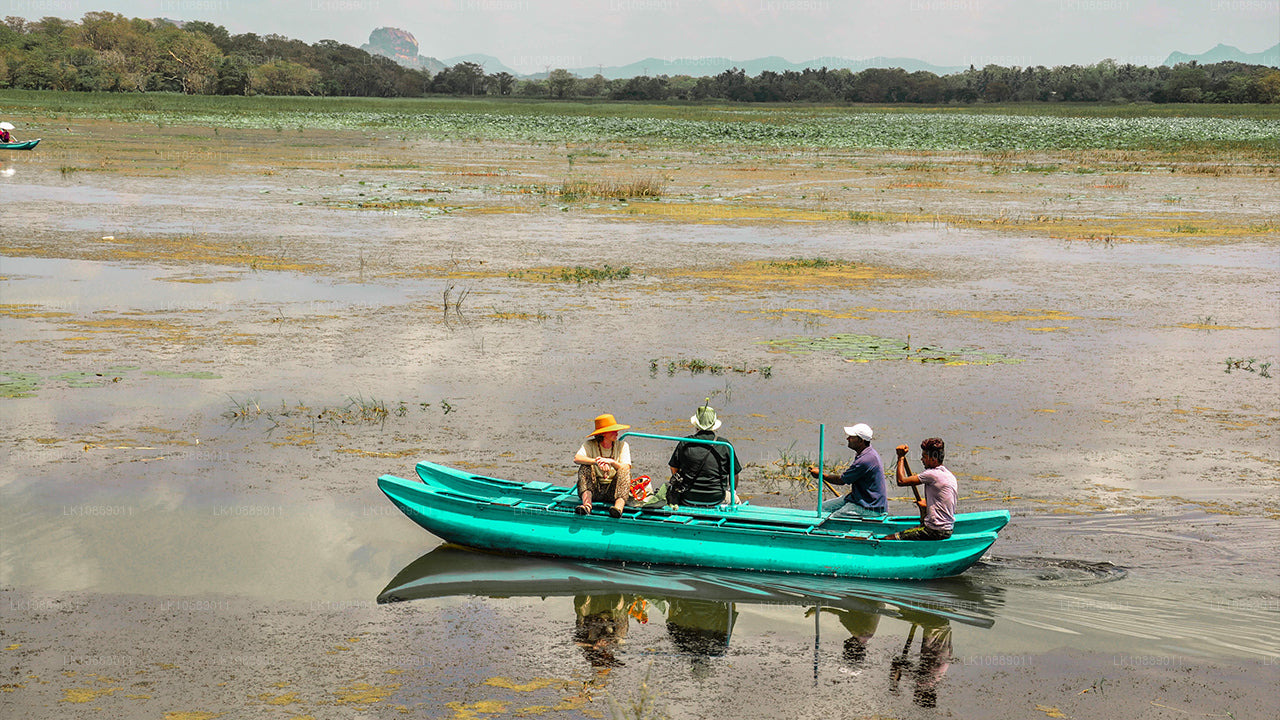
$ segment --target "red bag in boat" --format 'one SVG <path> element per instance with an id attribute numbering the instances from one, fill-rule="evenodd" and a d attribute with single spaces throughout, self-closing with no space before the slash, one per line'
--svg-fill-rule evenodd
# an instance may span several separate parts
<path id="1" fill-rule="evenodd" d="M 632 499 L 638 502 L 642 502 L 646 500 L 653 491 L 650 477 L 646 474 L 632 478 L 629 493 Z"/>

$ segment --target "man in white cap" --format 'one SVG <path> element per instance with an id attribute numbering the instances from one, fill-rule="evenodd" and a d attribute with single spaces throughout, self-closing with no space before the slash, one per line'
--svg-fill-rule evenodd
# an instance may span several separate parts
<path id="1" fill-rule="evenodd" d="M 856 456 L 852 464 L 841 474 L 832 473 L 821 475 L 824 481 L 837 485 L 851 485 L 850 492 L 842 497 L 837 497 L 823 503 L 822 510 L 837 516 L 851 516 L 879 518 L 887 514 L 887 490 L 881 458 L 871 444 L 873 433 L 871 428 L 863 422 L 844 428 L 849 448 L 855 451 Z M 819 476 L 819 469 L 810 465 L 809 472 L 814 478 Z"/>

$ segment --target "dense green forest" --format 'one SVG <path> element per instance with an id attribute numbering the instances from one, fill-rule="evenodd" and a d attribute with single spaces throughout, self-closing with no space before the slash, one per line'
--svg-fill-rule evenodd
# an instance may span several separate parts
<path id="1" fill-rule="evenodd" d="M 418 97 L 435 94 L 509 96 L 637 101 L 718 100 L 738 102 L 907 103 L 919 104 L 1037 102 L 1280 103 L 1280 69 L 1231 62 L 1149 67 L 1105 61 L 1087 66 L 1009 68 L 993 65 L 944 76 L 923 71 L 909 73 L 900 69 L 765 71 L 752 78 L 736 68 L 711 77 L 661 76 L 609 80 L 600 75 L 582 79 L 560 68 L 542 79 L 519 79 L 506 72 L 488 74 L 476 63 L 461 63 L 431 74 L 332 40 L 311 44 L 277 35 L 231 34 L 222 26 L 206 22 L 171 23 L 125 17 L 109 12 L 90 12 L 79 23 L 48 16 L 36 22 L 9 16 L 0 27 L 0 89 L 124 92 L 173 92 L 216 95 L 302 95 L 368 97 Z"/>

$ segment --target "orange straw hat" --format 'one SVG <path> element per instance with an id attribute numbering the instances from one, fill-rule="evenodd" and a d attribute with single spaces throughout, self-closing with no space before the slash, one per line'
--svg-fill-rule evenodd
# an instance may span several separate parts
<path id="1" fill-rule="evenodd" d="M 617 423 L 612 414 L 603 414 L 596 417 L 594 421 L 595 425 L 595 430 L 587 437 L 591 437 L 609 432 L 629 429 L 631 426 Z"/>

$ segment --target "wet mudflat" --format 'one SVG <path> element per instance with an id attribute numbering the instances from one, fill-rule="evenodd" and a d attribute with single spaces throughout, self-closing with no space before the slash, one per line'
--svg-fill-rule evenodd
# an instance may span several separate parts
<path id="1" fill-rule="evenodd" d="M 0 325 L 5 339 L 1 372 L 0 570 L 4 713 L 27 717 L 373 717 L 636 716 L 634 701 L 673 717 L 734 716 L 746 702 L 762 717 L 934 717 L 1273 717 L 1280 634 L 1276 557 L 1280 499 L 1275 358 L 1280 354 L 1275 175 L 1258 166 L 1113 168 L 1104 159 L 947 157 L 865 152 L 714 154 L 664 148 L 586 148 L 310 133 L 240 132 L 81 122 L 0 167 Z M 569 483 L 568 459 L 600 411 L 646 432 L 685 434 L 692 409 L 709 397 L 746 462 L 742 493 L 755 503 L 811 507 L 817 493 L 793 479 L 795 463 L 816 462 L 820 424 L 829 462 L 847 463 L 840 426 L 869 422 L 882 453 L 932 434 L 945 438 L 965 510 L 1008 508 L 1015 515 L 988 559 L 960 579 L 808 595 L 762 583 L 746 596 L 683 595 L 670 575 L 646 579 L 652 591 L 613 581 L 549 590 L 545 577 L 486 591 L 499 568 L 479 562 L 477 590 L 376 603 L 395 578 L 464 565 L 380 497 L 373 480 L 386 472 L 409 478 L 423 457 L 501 477 Z M 669 178 L 663 199 L 566 198 L 546 189 L 587 165 L 596 176 Z M 659 476 L 670 448 L 637 440 L 637 470 Z"/>

